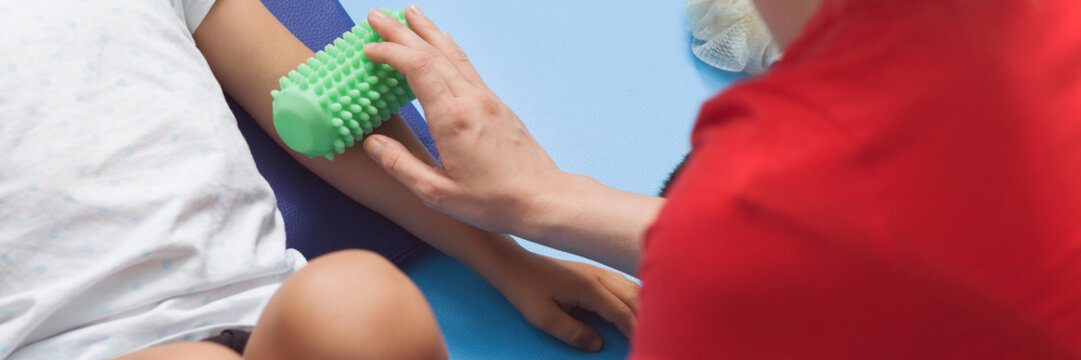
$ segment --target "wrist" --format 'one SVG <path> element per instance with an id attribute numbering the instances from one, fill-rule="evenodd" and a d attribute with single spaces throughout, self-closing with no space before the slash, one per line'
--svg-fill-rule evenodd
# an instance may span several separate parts
<path id="1" fill-rule="evenodd" d="M 520 276 L 520 269 L 538 255 L 523 248 L 509 235 L 493 233 L 487 233 L 491 236 L 486 240 L 490 246 L 486 246 L 463 262 L 497 290 L 503 292 L 506 286 L 515 283 Z"/>
<path id="2" fill-rule="evenodd" d="M 558 180 L 543 183 L 552 185 L 542 190 L 521 218 L 515 234 L 544 245 L 586 257 L 629 273 L 634 273 L 642 248 L 642 237 L 665 202 L 662 198 L 621 191 L 607 186 L 588 176 L 564 173 Z"/>
<path id="3" fill-rule="evenodd" d="M 560 233 L 559 229 L 568 225 L 575 216 L 576 211 L 582 210 L 582 201 L 588 201 L 588 197 L 599 186 L 604 187 L 599 182 L 587 176 L 568 173 L 560 173 L 557 177 L 541 183 L 548 185 L 542 189 L 538 189 L 538 193 L 523 207 L 522 216 L 514 217 L 519 223 L 516 227 L 515 235 L 528 239 L 542 242 Z"/>

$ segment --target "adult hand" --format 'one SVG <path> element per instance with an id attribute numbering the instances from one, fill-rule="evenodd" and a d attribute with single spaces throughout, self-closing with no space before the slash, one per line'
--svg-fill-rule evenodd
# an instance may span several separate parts
<path id="1" fill-rule="evenodd" d="M 416 158 L 394 139 L 379 135 L 371 135 L 365 140 L 364 147 L 373 158 L 428 205 L 457 219 L 491 231 L 523 235 L 523 222 L 540 202 L 539 197 L 550 194 L 550 188 L 559 186 L 568 175 L 560 170 L 527 130 L 522 122 L 485 84 L 464 53 L 448 34 L 442 32 L 414 6 L 410 6 L 404 15 L 412 30 L 379 11 L 372 11 L 368 17 L 369 24 L 386 41 L 367 45 L 364 52 L 371 60 L 388 64 L 405 75 L 424 110 L 431 133 L 442 156 L 443 168 L 434 168 Z"/>
<path id="2" fill-rule="evenodd" d="M 398 142 L 380 135 L 369 136 L 363 144 L 370 156 L 429 206 L 459 220 L 490 231 L 517 235 L 555 248 L 585 256 L 630 273 L 635 272 L 644 232 L 664 204 L 661 198 L 630 193 L 610 188 L 590 178 L 562 172 L 526 129 L 522 122 L 484 83 L 464 53 L 447 34 L 442 32 L 413 5 L 404 14 L 413 30 L 377 11 L 370 12 L 368 19 L 370 25 L 386 41 L 367 45 L 364 52 L 371 60 L 388 64 L 404 74 L 422 106 L 442 160 L 442 168 L 432 167 L 417 159 Z"/>

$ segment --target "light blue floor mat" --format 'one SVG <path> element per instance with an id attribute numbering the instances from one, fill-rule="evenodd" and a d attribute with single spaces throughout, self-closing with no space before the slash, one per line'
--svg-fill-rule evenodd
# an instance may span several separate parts
<path id="1" fill-rule="evenodd" d="M 371 7 L 403 8 L 414 3 L 460 44 L 491 88 L 520 116 L 533 134 L 565 171 L 589 175 L 612 187 L 644 194 L 657 194 L 665 178 L 688 151 L 691 128 L 702 103 L 741 76 L 711 68 L 696 59 L 690 51 L 690 36 L 683 17 L 683 1 L 593 1 L 419 0 L 415 2 L 399 0 L 369 1 L 341 0 L 342 5 L 355 21 L 363 21 Z M 465 267 L 442 254 L 424 254 L 402 266 L 430 300 L 447 340 L 453 359 L 561 358 L 625 358 L 626 342 L 610 324 L 602 330 L 607 349 L 598 355 L 579 352 L 533 329 L 495 292 Z M 530 243 L 523 244 L 532 250 L 561 258 L 582 259 Z"/>
<path id="2" fill-rule="evenodd" d="M 626 357 L 628 341 L 614 326 L 591 313 L 574 314 L 600 333 L 605 343 L 601 353 L 586 353 L 570 347 L 538 330 L 525 321 L 517 311 L 494 289 L 462 263 L 433 250 L 427 250 L 406 261 L 400 265 L 421 288 L 432 307 L 445 339 L 452 359 L 568 359 L 577 358 L 600 359 L 622 359 Z"/>

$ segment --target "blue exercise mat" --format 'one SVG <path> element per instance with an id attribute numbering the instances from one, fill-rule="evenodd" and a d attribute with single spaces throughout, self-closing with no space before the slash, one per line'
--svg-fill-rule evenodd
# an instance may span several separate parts
<path id="1" fill-rule="evenodd" d="M 582 312 L 571 313 L 577 318 L 598 331 L 604 340 L 604 347 L 599 353 L 587 353 L 571 347 L 533 327 L 522 318 L 518 311 L 493 288 L 465 265 L 433 249 L 427 249 L 404 261 L 400 266 L 421 289 L 435 313 L 452 359 L 625 359 L 628 351 L 628 339 L 621 334 L 615 326 L 592 313 Z"/>

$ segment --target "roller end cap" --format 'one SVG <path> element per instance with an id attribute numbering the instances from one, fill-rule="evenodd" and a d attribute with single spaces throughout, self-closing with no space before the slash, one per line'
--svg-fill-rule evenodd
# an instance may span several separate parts
<path id="1" fill-rule="evenodd" d="M 322 156 L 333 150 L 334 141 L 337 137 L 337 131 L 330 123 L 314 94 L 295 88 L 290 88 L 282 91 L 273 101 L 273 121 L 275 129 L 286 145 L 293 150 L 311 157 Z"/>

